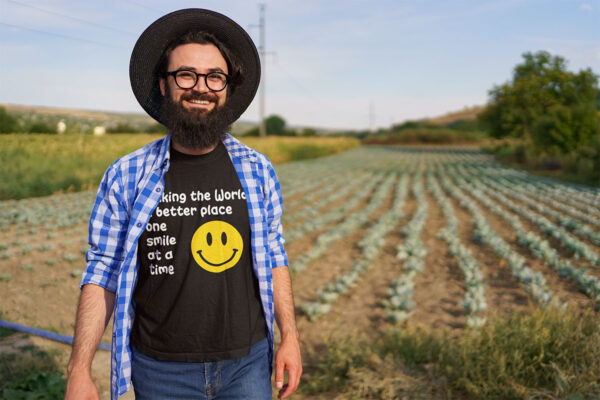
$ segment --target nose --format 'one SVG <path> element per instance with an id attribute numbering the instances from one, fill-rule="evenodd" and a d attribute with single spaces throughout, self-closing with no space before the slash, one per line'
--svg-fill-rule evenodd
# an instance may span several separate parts
<path id="1" fill-rule="evenodd" d="M 198 76 L 198 79 L 195 86 L 190 89 L 195 90 L 196 90 L 200 92 L 209 92 L 210 90 L 207 86 L 205 81 L 205 77 L 203 76 Z"/>

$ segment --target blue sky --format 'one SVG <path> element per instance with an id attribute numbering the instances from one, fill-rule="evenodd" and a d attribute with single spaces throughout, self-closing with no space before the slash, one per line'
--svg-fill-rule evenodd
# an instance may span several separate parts
<path id="1" fill-rule="evenodd" d="M 538 0 L 456 1 L 266 0 L 266 42 L 268 51 L 275 53 L 266 59 L 266 114 L 280 114 L 292 125 L 353 129 L 370 128 L 369 108 L 373 106 L 375 127 L 384 127 L 406 120 L 438 115 L 486 102 L 489 89 L 510 79 L 514 66 L 521 62 L 523 52 L 544 50 L 567 58 L 569 69 L 575 71 L 589 67 L 600 75 L 600 0 Z M 160 16 L 180 8 L 201 7 L 224 13 L 246 28 L 258 44 L 258 15 L 258 3 L 244 0 L 198 1 L 170 0 L 89 0 L 0 0 L 0 103 L 52 106 L 117 111 L 142 111 L 131 91 L 128 74 L 131 51 L 140 33 Z M 258 102 L 256 98 L 241 120 L 258 121 Z"/>

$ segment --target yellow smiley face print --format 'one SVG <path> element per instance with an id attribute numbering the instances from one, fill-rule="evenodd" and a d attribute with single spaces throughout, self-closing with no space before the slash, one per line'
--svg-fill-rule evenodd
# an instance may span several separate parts
<path id="1" fill-rule="evenodd" d="M 243 241 L 241 236 L 234 226 L 226 222 L 214 220 L 203 224 L 195 231 L 191 241 L 191 251 L 195 261 L 201 267 L 209 272 L 218 273 L 222 272 L 236 265 L 240 258 L 243 250 Z"/>

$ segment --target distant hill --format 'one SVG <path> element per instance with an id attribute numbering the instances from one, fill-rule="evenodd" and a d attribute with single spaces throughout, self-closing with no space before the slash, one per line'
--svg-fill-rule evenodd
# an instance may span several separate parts
<path id="1" fill-rule="evenodd" d="M 102 111 L 49 107 L 24 105 L 6 104 L 0 104 L 3 107 L 9 112 L 18 118 L 19 122 L 22 127 L 26 127 L 36 122 L 41 122 L 54 129 L 60 121 L 66 123 L 66 133 L 92 133 L 95 126 L 102 126 L 108 129 L 123 124 L 131 126 L 137 131 L 143 131 L 156 124 L 156 121 L 144 113 Z M 233 124 L 232 129 L 232 134 L 240 134 L 257 125 L 256 123 L 239 121 Z"/>
<path id="2" fill-rule="evenodd" d="M 461 110 L 448 113 L 441 116 L 427 119 L 423 121 L 437 125 L 448 125 L 458 121 L 471 121 L 476 119 L 478 114 L 482 112 L 485 108 L 485 106 L 476 106 L 472 107 L 466 107 Z"/>
<path id="3" fill-rule="evenodd" d="M 147 123 L 153 122 L 152 118 L 147 115 L 140 113 L 127 113 L 89 110 L 62 108 L 40 106 L 5 104 L 0 104 L 0 106 L 4 107 L 13 114 L 31 114 L 57 116 L 64 116 L 82 118 L 101 121 L 109 121 L 112 119 L 121 119 L 138 120 Z"/>

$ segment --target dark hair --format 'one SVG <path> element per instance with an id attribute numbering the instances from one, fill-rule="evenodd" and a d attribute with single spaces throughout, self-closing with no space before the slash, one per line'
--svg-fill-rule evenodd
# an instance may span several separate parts
<path id="1" fill-rule="evenodd" d="M 217 47 L 227 64 L 229 74 L 231 78 L 228 84 L 227 91 L 228 95 L 233 94 L 235 88 L 242 84 L 244 79 L 244 71 L 243 66 L 235 54 L 230 51 L 227 47 L 212 34 L 208 32 L 199 30 L 190 30 L 179 37 L 170 43 L 163 53 L 156 66 L 155 73 L 155 77 L 162 77 L 167 71 L 169 57 L 173 50 L 180 45 L 192 43 L 203 44 L 211 44 Z"/>

